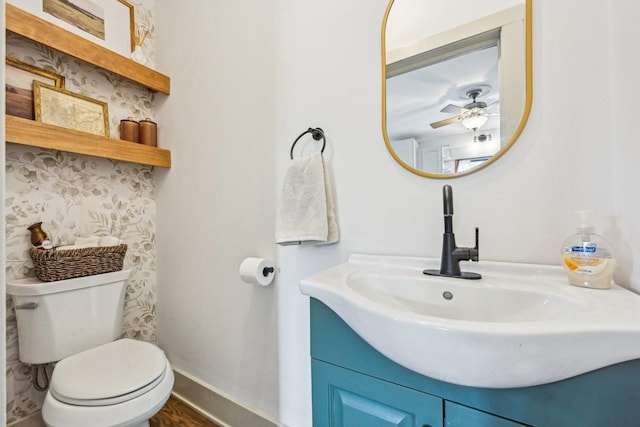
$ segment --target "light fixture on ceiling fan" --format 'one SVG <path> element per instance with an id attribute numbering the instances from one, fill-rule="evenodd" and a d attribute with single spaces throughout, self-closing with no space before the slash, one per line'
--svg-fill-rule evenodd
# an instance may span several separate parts
<path id="1" fill-rule="evenodd" d="M 487 121 L 490 115 L 486 111 L 486 104 L 483 102 L 476 102 L 474 97 L 473 104 L 481 104 L 485 106 L 472 107 L 469 111 L 464 111 L 461 123 L 465 128 L 474 132 L 483 126 Z"/>
<path id="2" fill-rule="evenodd" d="M 482 127 L 487 121 L 490 115 L 487 110 L 498 102 L 497 100 L 489 106 L 484 102 L 475 100 L 483 94 L 483 90 L 479 88 L 467 91 L 466 96 L 473 101 L 463 107 L 450 104 L 443 108 L 441 112 L 456 114 L 458 116 L 429 124 L 434 129 L 454 123 L 459 122 L 468 130 L 475 131 Z"/>
<path id="3" fill-rule="evenodd" d="M 490 134 L 481 134 L 479 135 L 475 135 L 473 138 L 473 143 L 478 142 L 482 143 L 493 140 L 492 139 L 492 135 Z"/>

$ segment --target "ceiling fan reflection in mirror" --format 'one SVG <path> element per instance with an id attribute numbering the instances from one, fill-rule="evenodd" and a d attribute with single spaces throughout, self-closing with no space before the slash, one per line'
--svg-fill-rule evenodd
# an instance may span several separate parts
<path id="1" fill-rule="evenodd" d="M 498 115 L 498 113 L 491 113 L 488 111 L 499 103 L 499 99 L 488 105 L 484 102 L 476 100 L 481 96 L 485 95 L 487 91 L 480 88 L 475 88 L 468 90 L 465 94 L 467 98 L 473 101 L 461 107 L 451 104 L 448 105 L 440 111 L 444 113 L 456 114 L 456 117 L 454 117 L 431 123 L 430 126 L 435 129 L 455 123 L 461 122 L 463 126 L 469 130 L 474 132 L 483 126 L 487 121 L 490 115 Z"/>

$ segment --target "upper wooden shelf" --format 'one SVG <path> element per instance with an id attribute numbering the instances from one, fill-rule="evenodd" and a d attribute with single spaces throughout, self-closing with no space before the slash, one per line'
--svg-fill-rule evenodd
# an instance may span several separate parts
<path id="1" fill-rule="evenodd" d="M 171 154 L 169 150 L 153 147 L 131 142 L 114 139 L 60 127 L 22 118 L 6 115 L 5 122 L 6 142 L 76 153 L 87 155 L 169 168 L 171 164 Z"/>
<path id="2" fill-rule="evenodd" d="M 47 46 L 108 71 L 136 82 L 152 90 L 166 94 L 170 94 L 170 81 L 169 77 L 72 33 L 18 8 L 10 4 L 6 4 L 6 29 L 21 36 Z"/>

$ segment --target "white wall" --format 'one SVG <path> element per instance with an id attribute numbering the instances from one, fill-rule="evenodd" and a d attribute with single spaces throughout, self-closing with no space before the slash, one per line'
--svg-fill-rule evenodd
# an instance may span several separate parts
<path id="1" fill-rule="evenodd" d="M 459 244 L 473 243 L 473 227 L 480 226 L 482 259 L 557 264 L 560 243 L 574 228 L 569 212 L 588 206 L 596 211 L 596 225 L 604 235 L 621 237 L 626 247 L 639 233 L 633 221 L 639 212 L 638 201 L 628 201 L 635 191 L 633 162 L 625 157 L 638 153 L 633 136 L 633 116 L 624 127 L 614 115 L 630 105 L 626 90 L 638 73 L 627 73 L 615 88 L 612 82 L 620 70 L 613 67 L 638 66 L 638 60 L 623 53 L 634 48 L 631 41 L 612 49 L 609 24 L 635 25 L 615 0 L 594 0 L 585 8 L 582 2 L 534 0 L 534 94 L 532 115 L 519 141 L 496 164 L 471 176 L 450 180 L 429 180 L 406 172 L 386 151 L 380 127 L 380 27 L 388 0 L 288 0 L 229 2 L 200 2 L 183 11 L 178 2 L 158 0 L 158 67 L 172 75 L 172 94 L 161 110 L 162 144 L 173 148 L 174 166 L 160 179 L 158 199 L 159 271 L 158 309 L 160 342 L 175 365 L 252 406 L 279 417 L 283 424 L 296 427 L 311 426 L 308 332 L 308 299 L 300 294 L 296 283 L 303 277 L 345 260 L 352 251 L 439 257 L 442 228 L 441 185 L 452 183 L 456 208 L 455 229 Z M 274 247 L 272 238 L 275 203 L 289 160 L 290 143 L 303 129 L 317 126 L 324 128 L 329 143 L 325 155 L 332 166 L 342 238 L 340 244 L 323 247 Z M 276 254 L 281 271 L 274 287 L 263 289 L 244 288 L 235 271 L 243 256 Z M 638 255 L 632 255 L 621 269 L 623 283 L 638 282 Z M 279 342 L 279 370 L 275 366 L 275 340 Z M 613 35 L 622 40 L 627 31 L 618 28 Z M 279 386 L 279 398 L 265 396 Z M 279 316 L 276 335 L 274 320 L 276 305 Z M 632 0 L 625 0 L 625 7 L 637 9 Z"/>
<path id="2" fill-rule="evenodd" d="M 615 178 L 614 186 L 616 197 L 616 210 L 610 221 L 610 228 L 617 242 L 619 259 L 617 279 L 623 283 L 629 283 L 636 291 L 640 291 L 640 251 L 637 246 L 640 241 L 640 200 L 637 186 L 640 181 L 639 163 L 640 155 L 640 142 L 638 136 L 638 117 L 630 103 L 634 96 L 629 89 L 635 85 L 640 73 L 640 59 L 633 52 L 637 51 L 637 42 L 640 38 L 640 28 L 637 24 L 637 20 L 640 15 L 640 3 L 633 0 L 610 0 L 614 13 L 610 21 L 613 36 L 611 40 L 612 62 L 615 71 L 611 83 L 615 101 L 613 107 L 614 132 L 610 136 L 604 135 L 603 142 L 614 145 L 617 149 L 616 162 L 614 166 Z"/>
<path id="3" fill-rule="evenodd" d="M 418 40 L 446 31 L 464 24 L 520 4 L 524 4 L 524 0 L 484 0 L 480 2 L 474 0 L 447 2 L 439 0 L 395 0 L 394 4 L 387 23 L 387 29 L 394 29 L 386 32 L 386 45 L 388 50 L 404 47 Z"/>
<path id="4" fill-rule="evenodd" d="M 158 171 L 157 235 L 158 239 L 158 317 L 159 345 L 165 349 L 172 364 L 243 404 L 272 416 L 277 413 L 277 321 L 275 287 L 256 287 L 240 281 L 237 268 L 245 257 L 256 256 L 276 259 L 273 243 L 275 209 L 274 96 L 274 60 L 272 34 L 272 9 L 263 0 L 235 1 L 192 1 L 187 8 L 182 1 L 157 0 L 157 68 L 171 76 L 171 95 L 160 103 L 158 110 L 159 144 L 172 150 L 172 168 L 167 171 Z"/>

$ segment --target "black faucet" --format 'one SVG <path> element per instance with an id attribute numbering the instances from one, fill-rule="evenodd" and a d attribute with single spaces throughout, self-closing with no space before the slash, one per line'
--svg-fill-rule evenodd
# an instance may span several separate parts
<path id="1" fill-rule="evenodd" d="M 475 247 L 471 248 L 463 247 L 457 247 L 455 241 L 455 235 L 453 232 L 453 200 L 452 189 L 450 185 L 443 185 L 444 230 L 441 263 L 440 270 L 428 269 L 423 271 L 424 274 L 436 276 L 441 276 L 468 279 L 481 279 L 481 274 L 470 272 L 461 272 L 459 261 L 473 261 L 477 262 L 479 259 L 479 231 L 477 226 L 475 230 Z"/>

